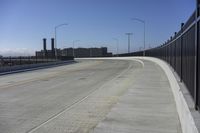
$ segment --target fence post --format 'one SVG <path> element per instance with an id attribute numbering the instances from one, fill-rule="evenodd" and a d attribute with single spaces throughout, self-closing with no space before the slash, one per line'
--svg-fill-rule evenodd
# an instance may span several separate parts
<path id="1" fill-rule="evenodd" d="M 174 69 L 177 73 L 177 45 L 176 47 L 177 43 L 176 44 L 177 40 L 176 39 L 174 42 Z M 177 33 L 176 31 L 174 34 L 175 39 L 174 37 L 175 40 L 177 36 L 176 37 Z"/>
<path id="2" fill-rule="evenodd" d="M 22 64 L 21 60 L 21 56 L 19 57 L 20 59 L 20 66 Z"/>
<path id="3" fill-rule="evenodd" d="M 180 54 L 181 62 L 181 71 L 180 78 L 180 82 L 182 82 L 183 78 L 183 36 L 182 32 L 183 34 L 183 29 L 184 23 L 181 23 L 181 56 Z"/>
<path id="4" fill-rule="evenodd" d="M 35 56 L 36 60 L 36 65 L 37 63 L 37 55 Z"/>
<path id="5" fill-rule="evenodd" d="M 11 72 L 11 57 L 10 55 L 9 62 L 10 70 Z"/>
<path id="6" fill-rule="evenodd" d="M 172 52 L 173 48 L 171 43 L 172 39 L 172 36 L 171 36 L 169 41 L 170 53 L 170 64 L 173 69 L 174 69 L 172 63 L 173 59 L 172 55 L 174 54 Z"/>
<path id="7" fill-rule="evenodd" d="M 29 55 L 28 60 L 28 64 L 31 64 L 31 57 Z"/>
<path id="8" fill-rule="evenodd" d="M 195 75 L 194 80 L 194 95 L 195 105 L 195 109 L 198 110 L 198 30 L 199 26 L 198 28 L 198 23 L 197 19 L 199 15 L 198 10 L 199 12 L 199 4 L 200 4 L 199 0 L 196 0 L 196 4 L 195 19 L 195 73 L 194 77 Z"/>

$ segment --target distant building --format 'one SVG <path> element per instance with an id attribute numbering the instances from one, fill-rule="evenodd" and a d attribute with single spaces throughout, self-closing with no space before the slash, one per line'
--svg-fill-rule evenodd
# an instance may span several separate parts
<path id="1" fill-rule="evenodd" d="M 55 51 L 54 42 L 54 38 L 51 39 L 51 50 L 47 50 L 46 45 L 46 38 L 44 38 L 43 41 L 43 50 L 39 51 L 36 51 L 36 57 L 41 58 L 47 57 L 50 58 L 55 58 Z"/>
<path id="2" fill-rule="evenodd" d="M 62 53 L 62 56 L 73 56 L 73 48 L 64 48 L 61 53 Z"/>
<path id="3" fill-rule="evenodd" d="M 108 53 L 107 51 L 107 47 L 95 48 L 77 48 L 73 49 L 73 48 L 56 49 L 54 46 L 54 40 L 52 37 L 51 42 L 51 50 L 47 50 L 46 47 L 46 39 L 43 39 L 43 50 L 39 51 L 36 51 L 36 56 L 39 58 L 55 58 L 55 52 L 56 52 L 58 57 L 71 56 L 73 56 L 77 58 L 88 57 L 108 57 L 112 56 L 112 53 Z"/>
<path id="4" fill-rule="evenodd" d="M 90 57 L 105 57 L 112 56 L 112 53 L 108 53 L 107 50 L 107 48 L 106 47 L 102 47 L 100 48 L 75 48 L 73 51 L 73 48 L 66 48 L 62 50 L 62 53 L 65 55 L 69 56 L 73 56 L 77 58 Z"/>

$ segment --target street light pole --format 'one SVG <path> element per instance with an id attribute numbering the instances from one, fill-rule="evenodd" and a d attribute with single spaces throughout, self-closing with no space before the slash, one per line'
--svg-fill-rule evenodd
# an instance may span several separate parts
<path id="1" fill-rule="evenodd" d="M 144 29 L 143 33 L 144 35 L 143 34 L 144 37 L 144 41 L 143 39 L 144 43 L 144 47 L 143 56 L 145 56 L 145 49 L 146 41 L 145 43 L 146 37 L 146 24 L 145 20 L 143 20 L 136 18 L 131 18 L 131 20 L 137 21 L 143 23 L 144 28 L 143 31 Z"/>
<path id="2" fill-rule="evenodd" d="M 67 26 L 69 24 L 65 23 L 63 24 L 62 24 L 55 26 L 55 30 L 54 28 L 55 32 L 55 55 L 57 61 L 57 55 L 58 57 L 57 52 L 57 28 L 61 27 L 62 26 Z"/>
<path id="3" fill-rule="evenodd" d="M 113 38 L 116 42 L 117 53 L 116 53 L 118 57 L 119 44 L 119 39 L 117 38 Z"/>
<path id="4" fill-rule="evenodd" d="M 76 41 L 77 42 L 81 40 L 74 40 L 73 43 L 73 55 L 75 58 L 74 46 Z"/>
<path id="5" fill-rule="evenodd" d="M 130 36 L 134 34 L 132 33 L 126 33 L 126 34 L 128 37 L 128 53 L 130 53 Z"/>

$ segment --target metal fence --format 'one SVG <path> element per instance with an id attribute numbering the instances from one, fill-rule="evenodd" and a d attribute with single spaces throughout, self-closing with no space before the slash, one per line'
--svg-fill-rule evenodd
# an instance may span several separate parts
<path id="1" fill-rule="evenodd" d="M 121 57 L 126 56 L 143 56 L 143 51 L 136 51 L 138 52 L 129 53 L 119 54 L 115 56 L 117 56 Z"/>
<path id="2" fill-rule="evenodd" d="M 44 63 L 57 61 L 55 59 L 47 58 L 38 58 L 35 56 L 29 56 L 23 57 L 25 56 L 20 56 L 18 57 L 4 57 L 0 58 L 0 67 L 11 66 L 22 65 L 33 64 Z"/>
<path id="3" fill-rule="evenodd" d="M 55 58 L 39 57 L 35 56 L 31 56 L 25 57 L 21 56 L 19 57 L 1 57 L 0 60 L 0 75 L 1 75 L 8 72 L 19 71 L 26 69 L 30 69 L 34 68 L 50 66 L 55 65 L 63 64 L 68 63 L 65 61 L 72 61 L 74 58 L 70 56 L 59 56 L 56 60 Z"/>
<path id="4" fill-rule="evenodd" d="M 196 68 L 196 58 L 195 33 L 195 25 L 193 22 L 192 25 L 184 31 L 178 36 L 174 36 L 173 38 L 163 45 L 159 47 L 152 49 L 146 50 L 146 56 L 152 56 L 160 58 L 164 60 L 170 64 L 174 69 L 180 77 L 180 80 L 184 82 L 193 98 L 195 98 L 195 86 Z"/>
<path id="5" fill-rule="evenodd" d="M 198 68 L 200 67 L 199 54 L 199 49 L 200 51 L 198 44 L 199 39 L 200 25 L 198 11 L 195 11 L 188 20 L 185 24 L 181 24 L 181 28 L 179 32 L 177 34 L 176 31 L 173 37 L 172 37 L 166 42 L 162 45 L 158 47 L 151 49 L 145 51 L 146 55 L 147 56 L 151 56 L 160 58 L 164 60 L 170 64 L 180 77 L 180 81 L 183 81 L 185 84 L 194 100 L 196 109 L 200 108 L 200 104 L 199 81 L 199 74 Z"/>
<path id="6" fill-rule="evenodd" d="M 196 9 L 191 16 L 185 24 L 183 24 L 182 22 L 180 31 L 176 32 L 175 33 L 169 40 L 162 45 L 151 49 L 145 50 L 145 56 L 150 56 L 159 58 L 169 63 L 177 73 L 179 75 L 181 83 L 183 81 L 190 93 L 194 100 L 196 109 L 200 109 L 200 77 L 199 79 L 200 73 L 200 48 L 199 44 L 200 38 L 200 19 L 199 12 L 200 14 L 199 6 Z M 130 56 L 132 55 L 141 56 L 143 51 L 138 52 L 126 54 L 122 54 L 121 56 Z M 200 5 L 198 1 L 197 5 Z"/>

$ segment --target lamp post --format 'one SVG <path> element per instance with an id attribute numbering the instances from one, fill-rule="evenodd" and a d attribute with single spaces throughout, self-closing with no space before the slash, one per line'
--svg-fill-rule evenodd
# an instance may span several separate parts
<path id="1" fill-rule="evenodd" d="M 75 58 L 74 46 L 75 46 L 75 42 L 81 41 L 79 40 L 74 40 L 73 43 L 73 55 Z"/>
<path id="2" fill-rule="evenodd" d="M 144 43 L 144 47 L 143 56 L 145 56 L 145 41 L 146 27 L 145 20 L 143 20 L 136 18 L 131 18 L 131 20 L 136 21 L 143 23 L 144 29 L 143 28 L 144 32 L 143 35 L 144 33 L 144 41 L 143 39 Z"/>
<path id="3" fill-rule="evenodd" d="M 119 44 L 119 39 L 117 38 L 113 38 L 116 42 L 117 53 L 116 53 L 118 57 Z"/>
<path id="4" fill-rule="evenodd" d="M 55 55 L 57 61 L 57 28 L 61 27 L 62 26 L 67 26 L 69 24 L 66 23 L 65 23 L 55 26 L 55 30 L 54 28 L 55 32 Z"/>
<path id="5" fill-rule="evenodd" d="M 130 36 L 134 34 L 132 33 L 125 33 L 128 37 L 128 53 L 130 53 Z"/>

